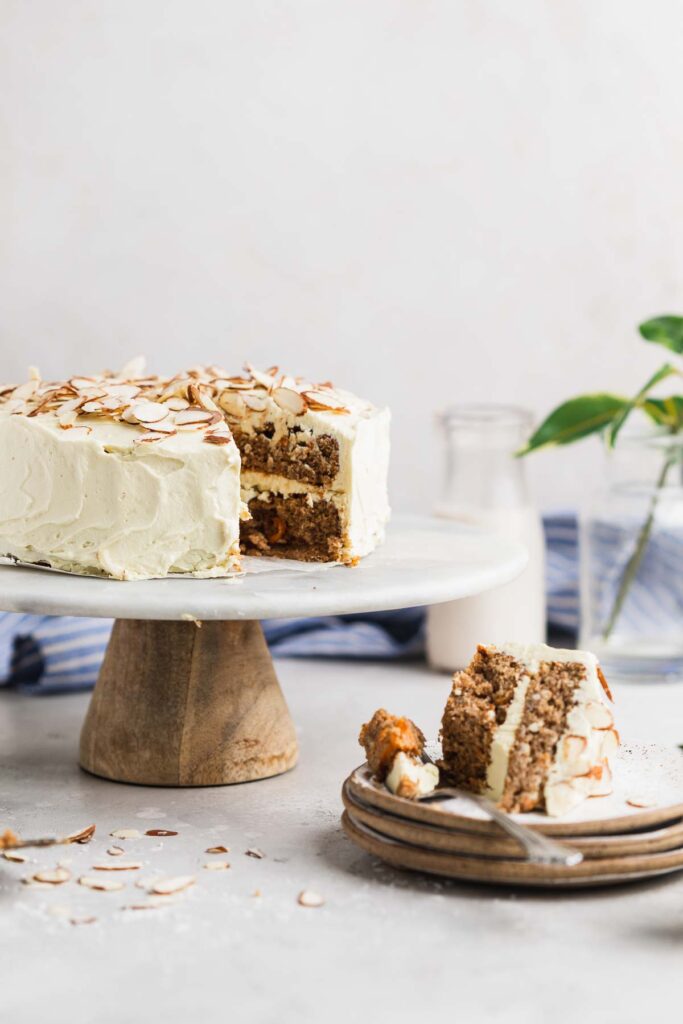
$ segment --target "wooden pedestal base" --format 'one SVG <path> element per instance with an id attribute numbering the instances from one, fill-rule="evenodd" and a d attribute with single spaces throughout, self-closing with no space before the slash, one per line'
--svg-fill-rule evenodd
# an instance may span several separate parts
<path id="1" fill-rule="evenodd" d="M 296 765 L 298 751 L 295 731 L 258 621 L 205 622 L 199 627 L 191 622 L 117 619 L 81 733 L 80 764 L 86 771 L 115 781 L 162 786 L 201 786 L 237 783 L 278 775 Z"/>

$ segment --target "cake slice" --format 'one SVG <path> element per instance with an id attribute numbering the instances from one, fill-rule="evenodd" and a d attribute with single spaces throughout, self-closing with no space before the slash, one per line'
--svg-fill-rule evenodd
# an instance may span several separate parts
<path id="1" fill-rule="evenodd" d="M 120 374 L 73 378 L 57 382 L 44 382 L 36 372 L 26 384 L 0 391 L 0 554 L 77 573 L 99 574 L 130 580 L 180 573 L 223 576 L 239 566 L 240 455 L 220 410 L 195 388 L 181 391 L 168 379 L 141 376 L 145 369 L 131 366 Z"/>
<path id="2" fill-rule="evenodd" d="M 365 750 L 368 767 L 377 780 L 385 783 L 390 790 L 400 796 L 410 799 L 433 792 L 439 780 L 439 770 L 434 764 L 422 762 L 421 757 L 426 739 L 422 732 L 409 718 L 390 715 L 385 709 L 378 709 L 370 721 L 361 728 L 359 743 Z"/>
<path id="3" fill-rule="evenodd" d="M 543 809 L 551 816 L 569 812 L 589 796 L 608 795 L 611 791 L 610 759 L 620 743 L 606 699 L 612 697 L 595 655 L 582 651 L 554 649 L 544 645 L 509 644 L 500 647 L 480 646 L 467 669 L 454 675 L 452 690 L 443 715 L 441 733 L 444 773 L 450 783 L 490 796 L 504 810 L 513 812 Z"/>
<path id="4" fill-rule="evenodd" d="M 389 512 L 387 489 L 390 413 L 328 383 L 314 384 L 301 377 L 293 377 L 273 367 L 263 373 L 248 364 L 242 376 L 230 377 L 214 368 L 201 378 L 224 413 L 242 457 L 242 496 L 251 516 L 241 527 L 242 552 L 313 561 L 338 561 L 351 564 L 372 551 L 383 539 Z"/>

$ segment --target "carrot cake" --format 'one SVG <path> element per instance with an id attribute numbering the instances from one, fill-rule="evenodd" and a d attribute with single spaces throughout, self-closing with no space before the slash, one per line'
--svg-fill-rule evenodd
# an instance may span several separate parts
<path id="1" fill-rule="evenodd" d="M 595 655 L 583 651 L 559 650 L 543 645 L 509 644 L 500 647 L 480 646 L 467 669 L 454 675 L 452 690 L 443 715 L 441 733 L 444 775 L 450 783 L 490 796 L 504 810 L 513 812 L 543 809 L 550 815 L 566 814 L 589 796 L 608 795 L 611 791 L 610 756 L 615 753 L 620 742 L 606 698 L 612 697 Z"/>
<path id="2" fill-rule="evenodd" d="M 271 370 L 262 373 L 252 367 L 238 377 L 214 367 L 192 369 L 168 379 L 147 375 L 138 360 L 118 374 L 74 377 L 58 382 L 43 381 L 36 370 L 22 386 L 0 388 L 0 470 L 5 484 L 0 492 L 0 554 L 73 572 L 101 574 L 121 579 L 141 579 L 169 574 L 226 575 L 238 568 L 240 551 L 310 560 L 355 562 L 382 540 L 389 513 L 387 487 L 389 414 L 349 394 Z"/>
<path id="3" fill-rule="evenodd" d="M 400 796 L 412 799 L 433 791 L 439 780 L 439 770 L 434 764 L 422 762 L 425 738 L 422 732 L 410 719 L 391 715 L 384 709 L 378 709 L 370 721 L 361 728 L 359 743 L 364 748 L 369 769 L 377 780 L 385 783 L 390 790 Z"/>

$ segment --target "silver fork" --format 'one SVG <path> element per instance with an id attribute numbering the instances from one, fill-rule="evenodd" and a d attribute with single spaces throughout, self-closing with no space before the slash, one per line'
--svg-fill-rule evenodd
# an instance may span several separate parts
<path id="1" fill-rule="evenodd" d="M 417 798 L 422 802 L 457 797 L 468 799 L 479 807 L 497 824 L 522 847 L 529 862 L 550 865 L 575 866 L 583 861 L 583 855 L 580 851 L 551 839 L 545 835 L 519 823 L 484 796 L 454 787 L 444 787 Z M 422 758 L 425 763 L 435 763 L 427 753 L 423 751 Z"/>

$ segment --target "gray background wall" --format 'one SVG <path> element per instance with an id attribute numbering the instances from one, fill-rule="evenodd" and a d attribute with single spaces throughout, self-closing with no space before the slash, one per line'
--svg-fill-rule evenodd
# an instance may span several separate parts
<path id="1" fill-rule="evenodd" d="M 439 477 L 432 423 L 434 409 L 461 400 L 513 400 L 541 413 L 569 393 L 601 387 L 635 389 L 660 356 L 638 341 L 633 326 L 646 315 L 683 309 L 682 5 L 674 0 L 518 0 L 52 0 L 1 0 L 0 13 L 0 378 L 21 379 L 29 362 L 49 376 L 116 365 L 142 351 L 160 371 L 207 359 L 235 366 L 244 358 L 323 376 L 391 405 L 394 411 L 394 504 L 414 509 Z M 599 473 L 598 446 L 539 456 L 530 467 L 539 501 L 545 506 L 572 503 Z"/>

